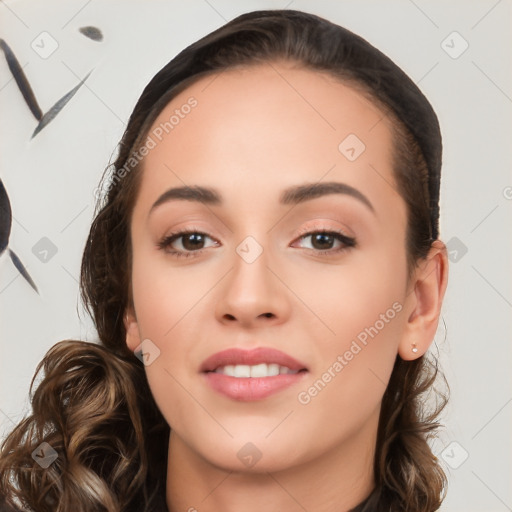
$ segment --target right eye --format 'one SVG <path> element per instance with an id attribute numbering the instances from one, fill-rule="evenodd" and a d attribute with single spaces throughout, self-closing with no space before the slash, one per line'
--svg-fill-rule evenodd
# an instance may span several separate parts
<path id="1" fill-rule="evenodd" d="M 199 253 L 202 253 L 204 249 L 205 239 L 209 239 L 213 240 L 208 234 L 192 229 L 188 229 L 166 235 L 157 243 L 157 247 L 170 255 L 178 257 L 187 257 L 194 256 Z M 172 246 L 178 241 L 177 248 Z M 215 240 L 213 245 L 218 244 Z"/>

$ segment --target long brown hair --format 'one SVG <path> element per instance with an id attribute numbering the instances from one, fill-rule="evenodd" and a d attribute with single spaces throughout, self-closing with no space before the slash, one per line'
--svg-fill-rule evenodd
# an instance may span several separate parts
<path id="1" fill-rule="evenodd" d="M 104 173 L 95 215 L 83 253 L 80 288 L 82 298 L 98 331 L 99 344 L 68 340 L 54 344 L 38 367 L 30 388 L 33 411 L 3 442 L 0 458 L 0 492 L 9 504 L 27 506 L 39 512 L 88 511 L 166 511 L 165 490 L 169 428 L 152 397 L 141 361 L 127 348 L 123 314 L 132 303 L 130 219 L 142 174 L 136 156 L 159 112 L 174 96 L 200 77 L 237 66 L 287 59 L 309 69 L 328 73 L 363 92 L 392 123 L 394 139 L 394 171 L 398 188 L 407 205 L 407 258 L 409 275 L 438 237 L 441 139 L 437 117 L 424 95 L 396 64 L 358 35 L 317 16 L 289 9 L 245 13 L 183 50 L 154 76 L 137 102 L 121 140 L 116 160 Z M 439 372 L 436 358 L 424 356 L 406 362 L 398 356 L 382 402 L 374 463 L 375 489 L 354 511 L 360 512 L 381 511 L 431 512 L 438 509 L 444 497 L 447 478 L 427 442 L 441 425 L 435 421 L 447 402 L 448 393 L 439 392 L 434 385 Z M 42 468 L 31 455 L 45 441 L 57 452 L 57 459 L 47 468 Z M 426 412 L 424 393 L 434 389 L 440 398 L 431 412 Z M 41 373 L 41 378 L 34 392 L 34 384 Z"/>

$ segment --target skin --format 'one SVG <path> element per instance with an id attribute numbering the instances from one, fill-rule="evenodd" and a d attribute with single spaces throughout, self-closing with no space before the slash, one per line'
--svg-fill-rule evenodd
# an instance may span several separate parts
<path id="1" fill-rule="evenodd" d="M 434 338 L 447 282 L 446 247 L 438 240 L 408 282 L 406 268 L 406 205 L 397 191 L 391 165 L 392 142 L 389 122 L 376 107 L 354 89 L 324 74 L 302 69 L 284 61 L 229 71 L 199 80 L 172 100 L 152 125 L 156 128 L 193 96 L 199 104 L 145 157 L 141 184 L 131 220 L 133 305 L 126 313 L 127 345 L 135 351 L 144 339 L 150 339 L 161 353 L 146 369 L 152 394 L 171 428 L 166 499 L 170 511 L 314 511 L 321 512 L 347 510 L 362 501 L 374 487 L 372 468 L 381 401 L 397 354 L 408 361 L 424 354 Z M 232 346 L 247 349 L 262 346 L 276 348 L 307 364 L 309 370 L 300 383 L 260 401 L 244 402 L 228 398 L 207 387 L 198 369 L 208 356 Z M 299 402 L 297 394 L 311 387 L 364 330 L 375 323 L 396 302 L 402 308 L 307 405 Z M 357 189 L 369 199 L 375 211 L 347 194 L 329 194 L 295 205 L 279 204 L 280 192 L 290 186 L 330 181 L 345 183 Z M 206 234 L 202 253 L 179 259 L 156 246 L 165 235 L 189 227 Z M 218 206 L 179 199 L 162 204 L 148 216 L 152 204 L 168 187 L 200 185 L 217 188 L 224 201 Z M 331 254 L 317 254 L 323 248 L 301 230 L 313 233 L 319 229 L 337 230 L 356 238 L 356 246 L 334 253 L 343 244 L 333 238 Z M 337 147 L 351 132 L 364 142 L 366 150 L 351 163 Z M 235 250 L 248 235 L 263 247 L 263 254 L 249 264 Z M 261 459 L 249 468 L 236 454 L 249 442 L 261 452 Z M 171 249 L 192 252 L 189 238 L 175 240 Z"/>

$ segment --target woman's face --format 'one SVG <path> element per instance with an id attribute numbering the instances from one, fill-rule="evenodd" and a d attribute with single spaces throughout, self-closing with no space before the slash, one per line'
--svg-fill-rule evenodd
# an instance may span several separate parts
<path id="1" fill-rule="evenodd" d="M 398 193 L 392 170 L 392 140 L 389 122 L 380 111 L 358 92 L 328 76 L 281 62 L 234 70 L 203 78 L 173 99 L 156 119 L 149 134 L 141 181 L 131 225 L 133 256 L 132 279 L 135 316 L 128 325 L 127 343 L 135 351 L 143 340 L 148 380 L 153 396 L 172 430 L 172 446 L 204 463 L 231 470 L 274 471 L 342 452 L 349 462 L 367 454 L 366 466 L 373 454 L 381 401 L 398 351 L 405 352 L 407 315 L 411 310 L 406 271 L 406 205 Z M 193 233 L 169 239 L 166 247 L 158 247 L 165 238 L 185 230 Z M 196 186 L 212 190 L 196 198 Z M 168 191 L 190 187 L 188 195 Z M 318 186 L 317 193 L 307 194 L 309 186 Z"/>

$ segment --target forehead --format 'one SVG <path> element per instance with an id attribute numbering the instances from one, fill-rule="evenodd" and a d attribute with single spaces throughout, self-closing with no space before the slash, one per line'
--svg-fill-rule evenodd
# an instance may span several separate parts
<path id="1" fill-rule="evenodd" d="M 144 159 L 140 196 L 149 200 L 168 186 L 194 184 L 235 187 L 239 194 L 245 189 L 264 193 L 272 183 L 277 189 L 301 182 L 319 181 L 328 172 L 329 178 L 354 184 L 376 176 L 376 171 L 390 183 L 394 181 L 392 174 L 392 139 L 390 122 L 374 103 L 353 87 L 325 73 L 301 68 L 291 63 L 281 61 L 228 70 L 201 78 L 172 99 L 157 117 L 148 133 L 154 140 L 155 146 Z M 384 183 L 380 177 L 379 187 Z"/>

